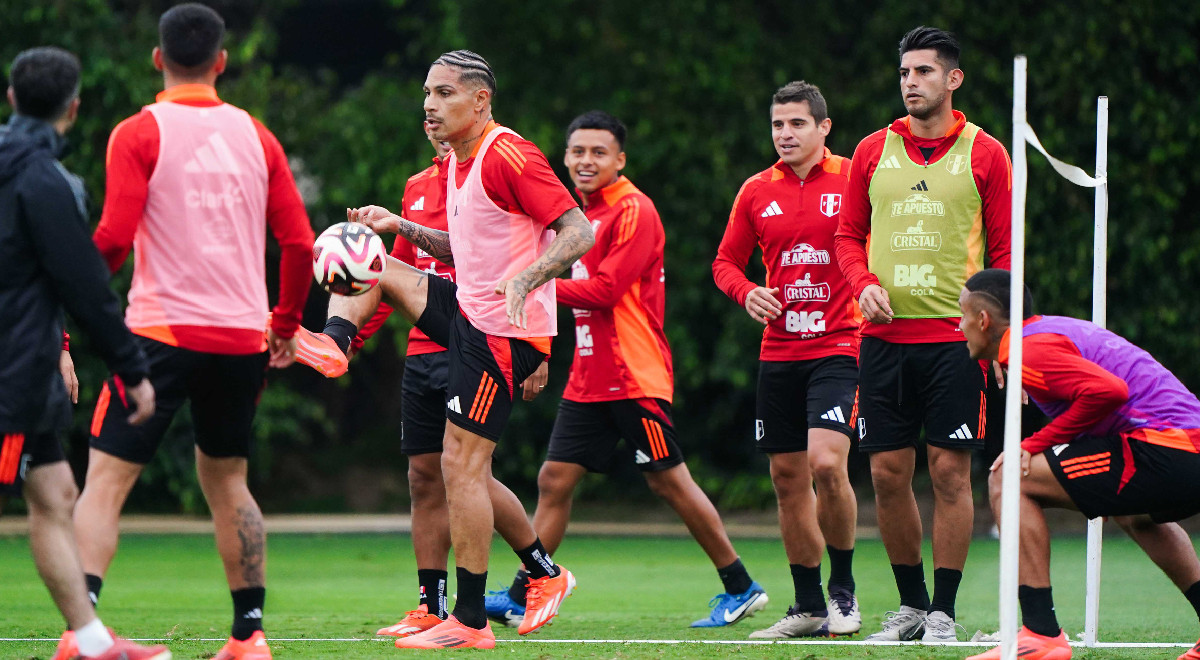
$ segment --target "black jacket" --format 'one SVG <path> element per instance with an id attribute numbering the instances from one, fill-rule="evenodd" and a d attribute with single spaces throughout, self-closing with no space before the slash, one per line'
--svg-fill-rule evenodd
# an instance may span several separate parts
<path id="1" fill-rule="evenodd" d="M 91 239 L 86 218 L 85 193 L 80 179 L 66 170 L 57 159 L 66 143 L 49 123 L 16 114 L 0 131 L 0 432 L 48 432 L 64 430 L 71 422 L 70 401 L 58 369 L 63 337 L 63 312 L 64 308 L 89 336 L 111 370 L 132 385 L 147 375 L 146 359 L 123 322 L 119 302 L 109 287 L 109 272 Z"/>

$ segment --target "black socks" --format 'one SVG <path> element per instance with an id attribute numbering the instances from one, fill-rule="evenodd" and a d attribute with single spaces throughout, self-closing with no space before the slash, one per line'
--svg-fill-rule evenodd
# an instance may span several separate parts
<path id="1" fill-rule="evenodd" d="M 333 316 L 327 320 L 323 333 L 332 338 L 338 346 L 344 353 L 348 353 L 352 339 L 357 335 L 358 329 L 356 325 L 350 321 L 341 317 Z"/>
<path id="2" fill-rule="evenodd" d="M 527 586 L 531 574 L 523 569 L 519 569 L 516 573 L 514 580 L 508 592 L 510 598 L 515 602 L 522 606 L 526 605 L 526 596 Z"/>
<path id="3" fill-rule="evenodd" d="M 828 585 L 830 590 L 838 588 L 854 593 L 855 589 L 855 583 L 852 570 L 854 548 L 843 550 L 827 545 L 826 549 L 829 557 L 830 573 Z"/>
<path id="4" fill-rule="evenodd" d="M 263 607 L 265 600 L 265 587 L 250 587 L 231 591 L 234 608 L 234 614 L 231 637 L 240 641 L 248 639 L 256 631 L 262 630 Z"/>
<path id="5" fill-rule="evenodd" d="M 1050 587 L 1042 588 L 1035 588 L 1019 584 L 1018 597 L 1021 609 L 1023 626 L 1037 634 L 1049 637 L 1057 637 L 1061 630 L 1055 614 Z"/>
<path id="6" fill-rule="evenodd" d="M 751 579 L 739 558 L 732 563 L 725 567 L 716 569 L 727 593 L 734 594 L 741 594 L 747 591 L 750 587 L 752 583 Z"/>
<path id="7" fill-rule="evenodd" d="M 487 573 L 477 574 L 472 573 L 463 568 L 456 568 L 458 598 L 453 613 L 454 617 L 465 626 L 477 629 L 482 629 L 486 626 L 487 620 L 484 605 Z"/>
<path id="8" fill-rule="evenodd" d="M 791 564 L 790 568 L 794 586 L 796 611 L 810 613 L 818 616 L 824 616 L 828 614 L 820 576 L 820 565 L 813 567 L 807 567 L 800 564 Z"/>
<path id="9" fill-rule="evenodd" d="M 444 570 L 428 569 L 418 569 L 417 573 L 420 590 L 419 605 L 426 605 L 428 612 L 435 615 L 444 620 L 448 617 L 446 586 L 448 578 L 448 572 Z"/>
<path id="10" fill-rule="evenodd" d="M 901 606 L 907 606 L 927 612 L 929 608 L 929 599 L 923 572 L 923 562 L 915 565 L 909 565 L 891 564 L 900 596 Z"/>
<path id="11" fill-rule="evenodd" d="M 957 593 L 962 577 L 962 571 L 948 568 L 934 568 L 934 594 L 932 602 L 929 608 L 930 612 L 941 611 L 947 614 L 951 619 L 955 618 L 955 605 Z"/>
<path id="12" fill-rule="evenodd" d="M 539 537 L 528 547 L 516 551 L 530 577 L 536 579 L 546 577 L 555 577 L 559 575 L 560 571 L 544 548 Z"/>
<path id="13" fill-rule="evenodd" d="M 97 605 L 103 583 L 103 578 L 92 574 L 85 574 L 85 580 L 89 598 L 94 606 Z"/>

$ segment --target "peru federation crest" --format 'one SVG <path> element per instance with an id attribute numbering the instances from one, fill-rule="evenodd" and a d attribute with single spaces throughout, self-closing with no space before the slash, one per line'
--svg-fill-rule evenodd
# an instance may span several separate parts
<path id="1" fill-rule="evenodd" d="M 820 212 L 828 217 L 832 217 L 837 214 L 840 210 L 842 195 L 840 194 L 827 193 L 821 195 L 820 202 Z"/>

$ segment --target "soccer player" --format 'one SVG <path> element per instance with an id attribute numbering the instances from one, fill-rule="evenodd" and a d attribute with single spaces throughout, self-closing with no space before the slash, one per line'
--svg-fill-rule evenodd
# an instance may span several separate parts
<path id="1" fill-rule="evenodd" d="M 195 429 L 197 475 L 214 520 L 216 540 L 235 608 L 231 636 L 217 658 L 255 660 L 271 657 L 262 629 L 265 588 L 265 533 L 259 508 L 247 485 L 247 466 L 252 440 L 252 420 L 268 366 L 282 368 L 294 361 L 294 334 L 310 287 L 313 231 L 278 139 L 245 111 L 220 101 L 213 85 L 226 66 L 223 19 L 208 6 L 179 4 L 162 15 L 159 25 L 160 45 L 152 51 L 155 68 L 162 71 L 165 89 L 153 104 L 116 126 L 110 137 L 107 164 L 107 192 L 101 221 L 93 237 L 112 270 L 120 268 L 132 247 L 137 252 L 125 320 L 150 358 L 150 378 L 159 394 L 158 412 L 144 427 L 131 428 L 111 402 L 122 394 L 112 382 L 103 390 L 94 418 L 86 484 L 74 516 L 90 592 L 98 599 L 103 578 L 117 550 L 119 512 L 140 473 L 153 456 L 175 412 L 189 400 Z M 280 291 L 264 350 L 263 332 L 268 316 L 264 258 L 268 228 L 281 246 Z"/>
<path id="2" fill-rule="evenodd" d="M 1000 456 L 992 466 L 989 482 L 992 508 L 999 520 L 1003 482 L 1000 467 L 1005 459 L 1021 461 L 1019 598 L 1024 624 L 1018 635 L 1019 657 L 1035 660 L 1066 660 L 1072 651 L 1056 619 L 1051 593 L 1049 529 L 1042 510 L 1049 508 L 1077 509 L 1089 518 L 1111 515 L 1184 594 L 1200 617 L 1200 564 L 1187 533 L 1175 522 L 1200 511 L 1200 401 L 1169 371 L 1146 352 L 1117 335 L 1090 322 L 1064 317 L 1034 315 L 1032 297 L 1027 287 L 1024 292 L 1022 385 L 1031 400 L 1052 419 L 1047 425 L 1022 441 L 1020 456 Z M 971 276 L 960 293 L 961 326 L 971 357 L 1007 365 L 1010 336 L 1010 272 L 990 268 Z M 974 656 L 973 660 L 1000 659 L 999 648 Z M 1179 660 L 1200 659 L 1199 642 Z"/>
<path id="3" fill-rule="evenodd" d="M 155 411 L 155 391 L 147 377 L 146 358 L 121 320 L 119 303 L 108 286 L 108 272 L 89 237 L 82 180 L 67 171 L 57 159 L 67 145 L 65 135 L 78 118 L 81 67 L 77 56 L 56 47 L 41 47 L 20 52 L 11 65 L 7 97 L 15 112 L 0 130 L 0 296 L 0 366 L 0 496 L 25 497 L 28 507 L 31 549 L 38 572 L 69 627 L 54 657 L 167 660 L 172 654 L 163 646 L 143 647 L 110 635 L 89 601 L 71 517 L 78 493 L 59 441 L 71 422 L 71 404 L 76 396 L 59 372 L 65 354 L 63 309 L 89 333 L 123 391 L 120 414 L 131 424 L 144 423 Z"/>
<path id="4" fill-rule="evenodd" d="M 676 511 L 715 566 L 724 587 L 709 615 L 691 624 L 693 628 L 727 626 L 766 607 L 766 591 L 748 575 L 727 535 L 717 510 L 690 475 L 675 436 L 671 413 L 673 380 L 670 350 L 663 329 L 665 297 L 664 230 L 653 202 L 620 173 L 626 163 L 626 128 L 618 119 L 602 111 L 590 111 L 574 119 L 567 128 L 565 164 L 596 235 L 596 245 L 571 268 L 571 279 L 556 282 L 558 302 L 573 308 L 576 343 L 569 381 L 558 410 L 545 461 L 539 473 L 539 501 L 532 523 L 549 552 L 555 552 L 566 533 L 574 490 L 588 471 L 605 472 L 612 463 L 622 436 L 635 449 L 633 457 L 651 489 Z M 525 613 L 527 573 L 520 570 L 511 588 L 492 592 L 487 601 L 489 616 L 511 625 Z"/>
<path id="5" fill-rule="evenodd" d="M 952 35 L 936 28 L 917 27 L 900 40 L 900 89 L 908 115 L 863 139 L 855 150 L 835 243 L 838 264 L 851 285 L 865 320 L 861 328 L 858 428 L 860 450 L 869 453 L 880 531 L 897 584 L 901 605 L 868 640 L 955 641 L 955 601 L 972 533 L 973 513 L 970 473 L 972 450 L 982 448 L 986 415 L 984 366 L 969 357 L 958 325 L 957 295 L 966 279 L 985 265 L 1008 267 L 1010 246 L 1011 168 L 1004 146 L 952 108 L 952 94 L 963 84 L 959 45 Z M 923 426 L 934 499 L 933 528 L 934 591 L 931 603 L 926 587 L 921 552 L 922 526 L 912 486 L 920 432 Z"/>
<path id="6" fill-rule="evenodd" d="M 859 320 L 848 283 L 830 256 L 851 162 L 830 152 L 824 143 L 832 125 L 824 98 L 817 86 L 797 80 L 777 89 L 770 106 L 771 136 L 780 161 L 748 179 L 738 192 L 713 268 L 715 283 L 756 321 L 764 325 L 758 378 L 755 437 L 758 449 L 769 456 L 771 477 L 777 496 L 782 537 L 793 579 L 795 600 L 785 616 L 773 626 L 751 634 L 752 638 L 787 638 L 821 633 L 854 634 L 862 628 L 851 567 L 858 505 L 846 470 L 854 424 Z M 756 244 L 762 252 L 767 282 L 761 287 L 746 277 L 745 268 Z M 822 590 L 820 571 L 823 544 L 829 551 L 831 569 L 827 601 Z"/>
<path id="7" fill-rule="evenodd" d="M 383 299 L 437 343 L 448 347 L 448 382 L 441 462 L 457 576 L 457 603 L 450 618 L 428 630 L 395 641 L 400 648 L 493 648 L 496 642 L 485 613 L 484 596 L 491 533 L 494 525 L 531 572 L 527 609 L 518 633 L 528 634 L 548 622 L 576 585 L 573 574 L 553 562 L 535 533 L 517 497 L 491 475 L 491 458 L 511 410 L 515 386 L 533 374 L 549 355 L 551 337 L 557 332 L 553 279 L 581 257 L 595 242 L 591 227 L 536 146 L 493 121 L 491 102 L 496 90 L 495 76 L 485 59 L 469 50 L 445 53 L 432 63 L 425 82 L 425 123 L 433 139 L 448 141 L 452 150 L 445 165 L 448 232 L 429 229 L 375 206 L 349 210 L 350 219 L 364 222 L 378 232 L 396 232 L 440 262 L 455 265 L 455 283 L 391 259 L 379 286 L 358 297 L 332 296 L 325 331 L 344 350 Z"/>

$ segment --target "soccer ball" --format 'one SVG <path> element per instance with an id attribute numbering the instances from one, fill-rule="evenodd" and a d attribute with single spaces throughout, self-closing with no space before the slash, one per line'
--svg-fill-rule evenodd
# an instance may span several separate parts
<path id="1" fill-rule="evenodd" d="M 315 240 L 313 248 L 313 269 L 315 280 L 328 292 L 341 295 L 358 295 L 370 290 L 378 283 L 386 267 L 386 253 L 383 242 L 378 235 L 365 225 L 360 223 L 340 222 L 329 227 Z"/>

